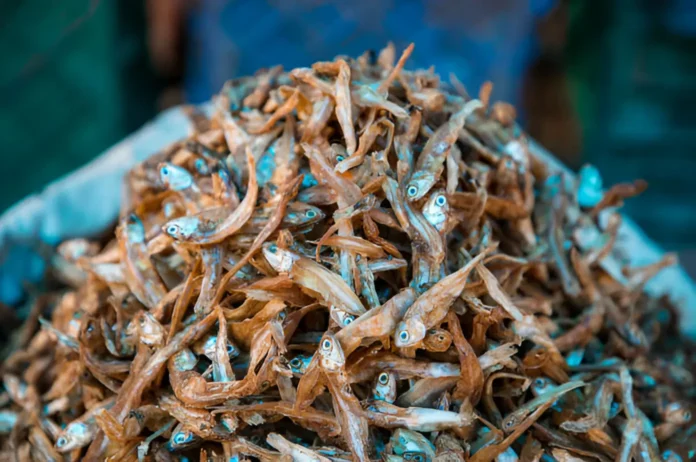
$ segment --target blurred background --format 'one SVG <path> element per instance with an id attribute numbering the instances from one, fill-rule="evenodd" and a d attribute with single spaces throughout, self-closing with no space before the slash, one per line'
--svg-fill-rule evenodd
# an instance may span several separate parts
<path id="1" fill-rule="evenodd" d="M 290 69 L 342 54 L 356 56 L 369 49 L 379 50 L 391 39 L 400 51 L 412 41 L 417 45 L 408 67 L 435 67 L 445 80 L 452 72 L 474 93 L 485 79 L 495 82 L 493 98 L 518 105 L 521 121 L 531 135 L 575 170 L 584 163 L 594 163 L 603 173 L 605 185 L 642 177 L 651 184 L 646 194 L 629 201 L 625 209 L 649 235 L 668 250 L 677 250 L 691 275 L 696 274 L 696 111 L 696 2 L 687 0 L 303 0 L 3 0 L 0 4 L 0 211 L 86 162 L 166 108 L 184 102 L 205 102 L 228 79 L 280 63 Z"/>

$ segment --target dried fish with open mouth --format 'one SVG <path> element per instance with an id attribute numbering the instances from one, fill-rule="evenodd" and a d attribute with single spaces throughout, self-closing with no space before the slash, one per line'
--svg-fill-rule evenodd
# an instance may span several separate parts
<path id="1" fill-rule="evenodd" d="M 79 239 L 62 243 L 52 260 L 55 274 L 71 288 L 35 298 L 23 327 L 10 340 L 1 368 L 4 390 L 0 395 L 0 459 L 5 460 L 126 460 L 393 461 L 592 460 L 688 460 L 696 452 L 694 414 L 696 349 L 678 333 L 678 311 L 668 298 L 653 299 L 642 290 L 649 278 L 676 261 L 671 254 L 654 264 L 624 269 L 616 247 L 620 217 L 613 209 L 645 188 L 643 181 L 603 190 L 598 171 L 585 166 L 577 181 L 548 172 L 515 122 L 514 107 L 491 100 L 493 86 L 486 84 L 472 100 L 455 77 L 452 92 L 432 70 L 407 70 L 412 45 L 398 58 L 391 44 L 376 59 L 342 57 L 285 73 L 279 66 L 225 84 L 211 117 L 194 110 L 195 132 L 132 169 L 114 240 L 106 244 Z"/>

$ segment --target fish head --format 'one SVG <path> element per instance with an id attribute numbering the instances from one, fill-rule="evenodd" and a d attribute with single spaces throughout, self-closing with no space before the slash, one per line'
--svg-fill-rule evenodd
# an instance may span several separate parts
<path id="1" fill-rule="evenodd" d="M 145 229 L 143 224 L 139 217 L 136 214 L 132 213 L 126 218 L 125 229 L 126 235 L 129 242 L 134 243 L 145 243 Z"/>
<path id="2" fill-rule="evenodd" d="M 185 241 L 190 240 L 197 231 L 201 220 L 195 216 L 184 216 L 186 217 L 181 217 L 171 220 L 164 225 L 162 229 L 166 234 L 175 239 L 181 241 Z"/>
<path id="3" fill-rule="evenodd" d="M 544 377 L 537 377 L 532 381 L 531 388 L 532 392 L 535 396 L 539 396 L 552 390 L 556 385 L 550 378 Z"/>
<path id="4" fill-rule="evenodd" d="M 263 245 L 263 252 L 264 256 L 273 269 L 281 273 L 286 273 L 290 271 L 294 263 L 299 257 L 287 250 L 279 247 L 274 243 L 267 243 Z"/>
<path id="5" fill-rule="evenodd" d="M 192 348 L 194 353 L 203 355 L 211 359 L 215 356 L 215 351 L 217 344 L 217 334 L 208 334 L 199 341 L 194 344 Z M 230 358 L 237 358 L 240 354 L 240 350 L 231 342 L 227 339 L 226 346 L 227 353 Z"/>
<path id="6" fill-rule="evenodd" d="M 392 404 L 395 401 L 397 392 L 396 387 L 396 377 L 394 373 L 383 371 L 376 377 L 373 389 L 373 399 L 378 400 L 385 401 Z"/>
<path id="7" fill-rule="evenodd" d="M 164 185 L 166 185 L 170 190 L 179 191 L 190 188 L 194 182 L 193 177 L 186 169 L 168 162 L 159 163 L 158 169 L 159 168 L 160 179 Z"/>
<path id="8" fill-rule="evenodd" d="M 175 354 L 172 358 L 175 368 L 179 371 L 189 371 L 194 369 L 198 361 L 194 353 L 190 349 L 186 348 Z"/>
<path id="9" fill-rule="evenodd" d="M 154 317 L 150 312 L 141 312 L 136 321 L 138 324 L 139 340 L 146 345 L 153 346 L 161 345 L 164 343 L 165 331 L 163 327 Z"/>
<path id="10" fill-rule="evenodd" d="M 452 343 L 452 335 L 444 329 L 437 328 L 428 330 L 423 342 L 426 350 L 434 352 L 443 352 L 447 350 Z"/>
<path id="11" fill-rule="evenodd" d="M 300 202 L 294 202 L 289 204 L 288 205 L 287 210 L 283 219 L 283 225 L 291 227 L 301 227 L 317 223 L 325 218 L 325 215 L 322 210 L 314 206 Z"/>
<path id="12" fill-rule="evenodd" d="M 683 403 L 679 402 L 674 402 L 667 405 L 664 412 L 664 418 L 665 422 L 681 425 L 685 424 L 690 422 L 692 418 L 692 414 L 686 407 Z"/>
<path id="13" fill-rule="evenodd" d="M 513 412 L 504 418 L 502 422 L 502 429 L 505 433 L 509 433 L 513 431 L 524 419 L 529 412 L 523 413 Z"/>
<path id="14" fill-rule="evenodd" d="M 446 227 L 448 216 L 450 209 L 448 201 L 444 190 L 439 188 L 433 191 L 429 196 L 422 209 L 422 214 L 433 227 L 439 231 L 441 231 Z"/>
<path id="15" fill-rule="evenodd" d="M 62 453 L 71 451 L 78 448 L 86 446 L 92 439 L 94 435 L 88 426 L 84 423 L 78 421 L 70 423 L 56 441 L 55 446 L 56 450 Z"/>
<path id="16" fill-rule="evenodd" d="M 390 439 L 392 450 L 395 454 L 401 456 L 406 460 L 425 462 L 431 460 L 435 457 L 435 448 L 431 442 L 422 434 L 408 429 L 398 428 L 392 435 Z"/>
<path id="17" fill-rule="evenodd" d="M 198 173 L 202 175 L 206 175 L 210 174 L 210 169 L 207 162 L 206 161 L 203 157 L 198 157 L 194 162 L 194 167 Z"/>
<path id="18" fill-rule="evenodd" d="M 398 324 L 394 334 L 394 342 L 397 347 L 402 348 L 412 346 L 424 339 L 426 335 L 426 327 L 420 320 L 412 316 L 411 318 L 405 319 Z"/>
<path id="19" fill-rule="evenodd" d="M 180 450 L 191 446 L 196 443 L 198 439 L 194 433 L 188 430 L 186 430 L 182 427 L 175 430 L 172 434 L 167 444 L 168 448 L 172 451 Z"/>
<path id="20" fill-rule="evenodd" d="M 345 366 L 345 357 L 340 344 L 332 332 L 326 332 L 322 337 L 319 344 L 318 352 L 320 361 L 319 361 L 322 368 L 332 371 L 337 371 Z"/>
<path id="21" fill-rule="evenodd" d="M 417 201 L 424 197 L 428 192 L 435 182 L 435 178 L 430 172 L 424 171 L 419 171 L 414 173 L 406 186 L 405 192 L 407 200 L 412 201 Z"/>
<path id="22" fill-rule="evenodd" d="M 289 365 L 293 374 L 300 375 L 304 374 L 312 359 L 312 356 L 300 355 L 296 355 L 293 359 L 289 361 Z"/>
<path id="23" fill-rule="evenodd" d="M 355 316 L 354 316 L 343 310 L 339 309 L 332 305 L 331 304 L 330 311 L 330 316 L 341 328 L 345 327 L 351 323 L 355 320 Z"/>

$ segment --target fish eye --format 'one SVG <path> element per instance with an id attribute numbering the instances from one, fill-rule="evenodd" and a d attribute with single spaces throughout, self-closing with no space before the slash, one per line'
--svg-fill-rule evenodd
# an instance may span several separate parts
<path id="1" fill-rule="evenodd" d="M 60 448 L 61 447 L 65 446 L 68 442 L 66 438 L 64 437 L 59 437 L 57 441 L 56 442 L 56 447 Z"/>
<path id="2" fill-rule="evenodd" d="M 418 192 L 418 188 L 414 185 L 410 186 L 409 186 L 407 190 L 407 195 L 410 197 L 415 197 Z"/>
<path id="3" fill-rule="evenodd" d="M 177 444 L 183 444 L 187 442 L 188 438 L 186 434 L 182 432 L 178 432 L 174 437 L 173 441 Z"/>
<path id="4" fill-rule="evenodd" d="M 446 338 L 442 335 L 439 335 L 438 338 L 439 341 L 444 341 L 445 339 Z"/>
<path id="5" fill-rule="evenodd" d="M 339 154 L 336 158 L 337 162 L 342 162 L 344 160 L 344 156 L 340 155 Z"/>
<path id="6" fill-rule="evenodd" d="M 355 317 L 351 315 L 346 315 L 343 321 L 343 324 L 346 326 L 353 322 L 354 318 Z"/>
<path id="7" fill-rule="evenodd" d="M 268 248 L 268 250 L 272 253 L 276 253 L 277 249 L 277 245 L 275 244 L 271 244 Z"/>
<path id="8" fill-rule="evenodd" d="M 171 225 L 167 227 L 167 233 L 171 234 L 175 234 L 179 231 L 179 227 L 176 225 Z"/>
<path id="9" fill-rule="evenodd" d="M 388 383 L 389 379 L 388 373 L 384 372 L 379 375 L 378 380 L 382 385 L 386 385 Z"/>
<path id="10" fill-rule="evenodd" d="M 278 312 L 278 319 L 281 321 L 285 320 L 286 316 L 286 314 L 285 310 Z"/>
<path id="11" fill-rule="evenodd" d="M 329 339 L 325 339 L 322 343 L 322 348 L 325 350 L 330 350 L 332 345 L 331 341 Z"/>
<path id="12" fill-rule="evenodd" d="M 306 216 L 311 219 L 312 218 L 316 217 L 317 213 L 313 210 L 309 210 L 306 212 Z"/>
<path id="13" fill-rule="evenodd" d="M 200 158 L 196 160 L 194 164 L 195 168 L 200 172 L 204 171 L 206 165 L 204 160 Z"/>
<path id="14" fill-rule="evenodd" d="M 400 341 L 401 340 L 405 342 L 408 341 L 409 337 L 410 337 L 408 332 L 406 330 L 402 330 L 399 334 Z"/>
<path id="15" fill-rule="evenodd" d="M 234 345 L 230 344 L 228 344 L 227 347 L 227 352 L 230 356 L 231 355 L 236 352 L 236 349 Z"/>
<path id="16" fill-rule="evenodd" d="M 301 362 L 299 358 L 294 358 L 288 363 L 293 367 L 298 368 L 301 366 Z"/>
<path id="17" fill-rule="evenodd" d="M 270 383 L 269 381 L 264 381 L 261 385 L 262 389 L 265 389 L 269 387 Z"/>
<path id="18" fill-rule="evenodd" d="M 544 386 L 544 380 L 542 378 L 539 378 L 535 379 L 535 384 L 537 387 L 541 387 Z"/>
<path id="19" fill-rule="evenodd" d="M 165 166 L 160 169 L 160 173 L 165 176 L 167 176 L 169 173 L 169 169 Z"/>
<path id="20" fill-rule="evenodd" d="M 503 423 L 503 424 L 506 429 L 512 428 L 514 424 L 514 418 L 512 418 L 507 420 Z"/>
<path id="21" fill-rule="evenodd" d="M 439 206 L 444 206 L 446 202 L 446 199 L 444 195 L 441 195 L 437 197 L 435 203 Z"/>

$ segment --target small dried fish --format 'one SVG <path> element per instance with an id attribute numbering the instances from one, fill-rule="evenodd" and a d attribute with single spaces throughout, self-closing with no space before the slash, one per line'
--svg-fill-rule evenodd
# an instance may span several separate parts
<path id="1" fill-rule="evenodd" d="M 515 108 L 492 98 L 492 83 L 484 84 L 476 100 L 453 78 L 456 94 L 431 70 L 406 69 L 413 44 L 400 55 L 391 43 L 376 56 L 345 57 L 286 72 L 279 66 L 227 82 L 215 100 L 214 115 L 189 109 L 195 128 L 190 135 L 134 167 L 127 175 L 121 217 L 110 242 L 77 239 L 64 242 L 47 258 L 55 275 L 69 287 L 30 297 L 25 324 L 5 340 L 0 399 L 0 460 L 166 461 L 189 460 L 337 462 L 379 460 L 427 462 L 581 460 L 688 460 L 695 454 L 696 358 L 694 344 L 679 335 L 679 311 L 667 297 L 653 298 L 643 290 L 653 275 L 676 262 L 674 254 L 640 267 L 622 268 L 620 217 L 613 209 L 646 187 L 641 180 L 604 189 L 597 169 L 584 166 L 577 181 L 563 177 L 535 157 L 530 140 L 515 123 Z"/>

